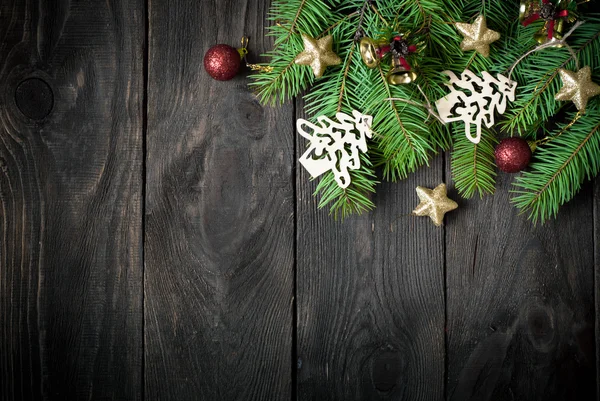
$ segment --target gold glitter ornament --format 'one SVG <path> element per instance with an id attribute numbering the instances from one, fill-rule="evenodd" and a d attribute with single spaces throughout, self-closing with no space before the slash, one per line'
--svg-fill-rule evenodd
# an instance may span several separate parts
<path id="1" fill-rule="evenodd" d="M 563 69 L 559 69 L 559 73 L 563 82 L 563 86 L 555 97 L 556 100 L 567 101 L 573 101 L 573 102 L 579 111 L 584 111 L 590 98 L 600 94 L 600 86 L 591 80 L 591 69 L 588 65 L 576 72 L 574 72 Z"/>
<path id="2" fill-rule="evenodd" d="M 341 59 L 332 51 L 333 37 L 328 35 L 320 39 L 312 38 L 306 35 L 302 34 L 302 38 L 304 43 L 304 51 L 298 54 L 295 59 L 295 63 L 301 65 L 309 65 L 313 71 L 316 78 L 321 78 L 327 66 L 339 65 L 341 63 Z"/>
<path id="3" fill-rule="evenodd" d="M 443 182 L 434 189 L 430 189 L 418 186 L 416 189 L 417 194 L 421 202 L 414 210 L 412 214 L 419 216 L 429 216 L 436 226 L 440 226 L 442 225 L 445 213 L 458 208 L 458 204 L 447 197 L 447 190 L 446 186 Z"/>
<path id="4" fill-rule="evenodd" d="M 499 39 L 500 39 L 500 33 L 487 28 L 486 20 L 483 15 L 479 15 L 473 24 L 461 23 L 455 23 L 455 26 L 464 38 L 460 46 L 463 51 L 475 50 L 485 57 L 488 57 L 490 49 L 489 44 Z"/>

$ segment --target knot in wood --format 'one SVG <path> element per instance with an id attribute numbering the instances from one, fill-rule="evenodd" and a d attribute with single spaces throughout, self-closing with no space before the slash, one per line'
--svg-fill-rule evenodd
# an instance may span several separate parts
<path id="1" fill-rule="evenodd" d="M 54 103 L 54 97 L 53 92 L 49 84 L 40 78 L 30 78 L 23 81 L 16 87 L 15 94 L 15 101 L 18 108 L 24 116 L 33 120 L 41 120 L 48 116 L 52 110 Z"/>

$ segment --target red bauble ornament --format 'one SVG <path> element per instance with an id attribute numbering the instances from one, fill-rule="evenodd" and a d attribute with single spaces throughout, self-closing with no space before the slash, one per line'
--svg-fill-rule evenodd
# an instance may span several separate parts
<path id="1" fill-rule="evenodd" d="M 530 161 L 532 153 L 530 146 L 525 139 L 514 137 L 512 138 L 507 138 L 500 141 L 495 150 L 496 165 L 497 165 L 499 169 L 507 173 L 516 173 L 527 167 Z"/>
<path id="2" fill-rule="evenodd" d="M 234 48 L 225 44 L 219 44 L 210 48 L 206 53 L 204 57 L 204 67 L 210 76 L 217 80 L 224 81 L 232 79 L 239 71 L 241 63 L 241 57 L 239 52 Z"/>

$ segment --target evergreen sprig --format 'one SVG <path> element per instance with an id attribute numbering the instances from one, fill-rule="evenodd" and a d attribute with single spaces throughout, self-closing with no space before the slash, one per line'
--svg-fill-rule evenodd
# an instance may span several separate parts
<path id="1" fill-rule="evenodd" d="M 334 116 L 339 111 L 350 114 L 354 109 L 373 116 L 373 137 L 367 154 L 361 157 L 361 168 L 351 172 L 351 185 L 345 189 L 339 188 L 331 173 L 325 174 L 318 184 L 316 192 L 321 196 L 319 207 L 331 204 L 331 214 L 341 218 L 373 208 L 370 196 L 378 182 L 374 168 L 381 169 L 384 179 L 394 180 L 401 179 L 428 162 L 432 155 L 450 146 L 450 137 L 440 123 L 429 115 L 426 104 L 444 95 L 442 67 L 460 50 L 455 31 L 446 21 L 459 16 L 460 8 L 455 1 L 443 0 L 383 0 L 372 2 L 366 0 L 317 2 L 295 0 L 288 4 L 276 0 L 270 19 L 276 24 L 269 31 L 275 38 L 275 49 L 267 54 L 271 59 L 272 71 L 261 71 L 254 75 L 253 87 L 263 103 L 277 103 L 298 95 L 308 87 L 313 87 L 305 97 L 305 109 L 313 118 L 318 115 Z M 388 41 L 398 34 L 404 35 L 410 43 L 418 46 L 418 52 L 410 57 L 409 61 L 419 73 L 416 83 L 411 85 L 389 85 L 385 77 L 390 68 L 389 56 L 382 61 L 378 68 L 368 69 L 362 61 L 355 35 L 357 30 L 374 39 L 385 37 Z M 340 66 L 328 68 L 322 78 L 315 80 L 309 67 L 294 65 L 294 58 L 303 49 L 300 33 L 315 37 L 321 37 L 327 34 L 333 35 L 336 52 L 343 62 Z M 323 5 L 317 11 L 315 2 Z"/>
<path id="2" fill-rule="evenodd" d="M 592 178 L 600 173 L 600 102 L 595 98 L 588 106 L 587 112 L 578 118 L 576 111 L 567 114 L 569 120 L 577 120 L 574 124 L 568 123 L 561 124 L 555 133 L 555 137 L 547 144 L 535 152 L 535 158 L 529 169 L 516 178 L 514 193 L 518 194 L 511 200 L 521 211 L 527 212 L 534 223 L 538 221 L 543 222 L 557 215 L 560 206 L 572 199 L 580 189 L 583 182 Z"/>
<path id="3" fill-rule="evenodd" d="M 266 54 L 272 69 L 255 73 L 251 85 L 263 103 L 277 104 L 305 93 L 305 110 L 313 120 L 321 114 L 333 118 L 339 112 L 350 114 L 355 110 L 374 116 L 368 153 L 361 155 L 361 169 L 350 171 L 351 183 L 346 189 L 339 188 L 331 172 L 319 179 L 315 194 L 320 196 L 319 207 L 329 206 L 333 216 L 342 218 L 374 208 L 371 198 L 379 179 L 377 172 L 385 179 L 394 181 L 405 177 L 427 163 L 435 153 L 452 148 L 451 168 L 460 195 L 468 197 L 493 193 L 495 185 L 494 146 L 497 141 L 495 131 L 484 128 L 480 144 L 474 145 L 466 138 L 462 122 L 443 126 L 431 112 L 430 105 L 447 93 L 445 69 L 458 74 L 467 69 L 479 74 L 483 71 L 506 75 L 519 57 L 537 46 L 533 35 L 543 26 L 541 19 L 524 28 L 518 21 L 518 3 L 510 1 L 452 0 L 274 0 L 269 18 L 272 23 L 268 34 L 274 37 L 274 48 Z M 597 15 L 579 15 L 588 20 L 567 39 L 573 53 L 567 48 L 549 48 L 531 54 L 516 65 L 511 78 L 519 83 L 516 101 L 510 104 L 498 127 L 506 135 L 520 135 L 534 141 L 548 136 L 535 153 L 530 169 L 517 178 L 515 204 L 535 221 L 543 221 L 556 214 L 560 205 L 572 198 L 584 180 L 599 174 L 600 142 L 598 131 L 598 100 L 591 101 L 587 113 L 578 116 L 577 121 L 556 124 L 562 114 L 574 119 L 572 104 L 553 100 L 561 85 L 558 68 L 575 70 L 578 64 L 592 66 L 595 81 L 600 83 L 600 20 Z M 361 34 L 376 39 L 388 40 L 401 33 L 419 50 L 408 59 L 418 72 L 418 79 L 410 85 L 389 85 L 385 78 L 390 68 L 389 55 L 374 69 L 368 69 L 362 61 L 357 39 Z M 315 79 L 311 68 L 294 64 L 294 59 L 303 49 L 302 34 L 317 38 L 331 34 L 334 39 L 334 50 L 342 60 L 341 66 L 328 67 L 322 79 Z M 481 12 L 486 16 L 488 27 L 501 33 L 501 39 L 491 45 L 490 57 L 486 58 L 473 51 L 462 52 L 459 45 L 463 39 L 454 26 L 455 21 L 472 23 Z"/>
<path id="4" fill-rule="evenodd" d="M 482 126 L 482 133 L 480 143 L 474 144 L 468 140 L 463 129 L 456 125 L 453 130 L 454 145 L 451 160 L 451 167 L 454 180 L 457 188 L 461 196 L 469 198 L 477 194 L 481 197 L 485 195 L 494 193 L 496 172 L 494 162 L 494 147 L 497 142 L 495 132 Z"/>
<path id="5" fill-rule="evenodd" d="M 565 109 L 573 109 L 572 104 L 556 101 L 554 97 L 562 85 L 558 72 L 559 68 L 577 70 L 575 58 L 579 60 L 579 67 L 589 65 L 597 70 L 599 65 L 600 43 L 600 22 L 596 15 L 587 15 L 585 23 L 575 30 L 568 40 L 575 56 L 566 48 L 548 48 L 532 54 L 516 65 L 511 78 L 518 82 L 517 97 L 498 124 L 500 131 L 507 135 L 519 135 L 533 141 L 542 137 L 556 135 L 557 129 L 553 129 Z M 567 163 L 563 171 L 580 173 L 570 185 L 565 185 L 566 181 L 560 180 L 548 187 L 538 196 L 534 195 L 546 186 L 549 177 L 530 173 L 539 167 L 540 161 L 544 163 L 542 169 L 548 174 L 550 165 L 558 169 L 558 164 L 546 163 L 552 156 L 548 149 L 556 150 L 556 145 L 566 141 L 572 146 L 577 140 L 569 137 L 571 130 L 584 129 L 587 118 L 570 127 L 555 143 L 539 147 L 535 153 L 530 169 L 517 178 L 518 196 L 513 202 L 519 209 L 530 213 L 530 219 L 543 221 L 556 214 L 560 206 L 575 195 L 582 181 L 581 177 L 588 175 L 582 173 L 579 165 L 572 166 L 579 158 L 563 158 Z M 543 27 L 543 21 L 538 21 L 524 28 L 517 20 L 514 4 L 507 2 L 491 2 L 489 7 L 496 7 L 496 12 L 488 13 L 488 26 L 495 30 L 502 20 L 493 21 L 500 16 L 509 16 L 503 23 L 506 27 L 499 42 L 494 43 L 490 59 L 495 61 L 490 65 L 472 63 L 464 57 L 453 64 L 453 70 L 460 71 L 466 61 L 472 70 L 481 71 L 480 67 L 491 72 L 507 74 L 515 62 L 525 53 L 535 48 L 538 44 L 533 35 Z M 474 146 L 455 134 L 452 158 L 452 173 L 459 191 L 464 197 L 494 193 L 496 171 L 493 167 L 494 158 L 492 144 L 485 139 L 496 141 L 489 135 L 484 134 L 481 144 Z M 591 149 L 587 154 L 600 159 L 600 153 L 588 145 L 585 149 Z M 599 82 L 600 78 L 596 72 L 594 81 Z M 585 138 L 581 133 L 574 138 Z M 568 126 L 566 121 L 561 127 Z M 503 8 L 510 4 L 510 9 Z"/>
<path id="6" fill-rule="evenodd" d="M 475 145 L 466 138 L 464 123 L 455 123 L 446 127 L 451 133 L 453 144 L 451 160 L 452 175 L 459 193 L 464 197 L 469 198 L 476 194 L 481 197 L 494 192 L 496 172 L 494 162 L 494 146 L 497 142 L 494 131 L 482 126 L 482 135 L 480 143 Z M 490 46 L 490 56 L 486 58 L 474 51 L 464 52 L 457 50 L 445 68 L 458 74 L 468 69 L 478 74 L 485 71 L 492 73 L 504 73 L 495 62 L 506 42 L 510 41 L 510 36 L 505 33 L 507 26 L 516 26 L 514 22 L 517 18 L 518 11 L 514 3 L 505 1 L 489 2 L 483 2 L 483 10 L 481 1 L 468 0 L 463 2 L 460 16 L 455 22 L 463 22 L 472 23 L 482 12 L 486 17 L 488 28 L 501 32 L 501 39 Z M 462 36 L 455 35 L 455 43 L 460 43 Z"/>
<path id="7" fill-rule="evenodd" d="M 557 114 L 563 103 L 555 101 L 554 97 L 562 85 L 558 72 L 561 67 L 570 70 L 576 70 L 576 63 L 573 56 L 567 49 L 563 48 L 551 48 L 531 54 L 518 65 L 515 69 L 513 78 L 519 82 L 518 95 L 516 101 L 512 104 L 500 126 L 503 131 L 527 137 L 535 137 L 539 127 Z M 569 38 L 569 43 L 579 61 L 580 66 L 598 64 L 597 58 L 600 51 L 600 25 L 592 20 L 580 26 Z M 506 59 L 511 54 L 522 54 L 534 47 L 535 43 L 531 38 L 540 25 L 533 24 L 517 32 L 517 43 L 510 43 L 505 52 Z"/>
<path id="8" fill-rule="evenodd" d="M 274 105 L 280 104 L 297 96 L 313 84 L 314 77 L 309 69 L 295 64 L 294 60 L 297 54 L 303 50 L 303 42 L 299 32 L 312 36 L 317 36 L 328 26 L 336 21 L 339 16 L 325 2 L 318 0 L 274 0 L 268 19 L 272 24 L 268 29 L 267 35 L 274 37 L 274 48 L 264 55 L 270 59 L 268 64 L 271 68 L 267 70 L 262 70 L 253 75 L 253 81 L 250 85 L 254 90 L 262 103 Z"/>

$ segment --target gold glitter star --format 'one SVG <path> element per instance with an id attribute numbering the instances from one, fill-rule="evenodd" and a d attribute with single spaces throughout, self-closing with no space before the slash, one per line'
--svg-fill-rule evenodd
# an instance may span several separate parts
<path id="1" fill-rule="evenodd" d="M 414 215 L 421 216 L 429 216 L 437 227 L 442 225 L 442 224 L 445 213 L 458 208 L 458 204 L 447 197 L 447 192 L 446 185 L 442 183 L 432 190 L 420 186 L 416 188 L 417 194 L 421 201 L 421 203 L 417 206 L 413 212 Z"/>
<path id="2" fill-rule="evenodd" d="M 306 65 L 310 65 L 315 75 L 315 77 L 320 78 L 323 74 L 327 66 L 332 66 L 340 64 L 341 60 L 332 50 L 333 39 L 331 35 L 326 36 L 320 39 L 314 39 L 303 34 L 302 37 L 304 44 L 304 51 L 298 54 L 295 60 L 295 64 Z"/>
<path id="3" fill-rule="evenodd" d="M 473 24 L 461 23 L 455 23 L 457 28 L 464 38 L 460 46 L 463 51 L 475 50 L 485 57 L 488 57 L 490 49 L 489 44 L 499 39 L 501 34 L 487 28 L 486 20 L 483 15 L 479 15 Z"/>
<path id="4" fill-rule="evenodd" d="M 574 72 L 563 69 L 559 69 L 559 73 L 563 82 L 563 86 L 555 97 L 556 100 L 571 101 L 575 104 L 578 110 L 584 111 L 590 98 L 600 94 L 600 86 L 591 80 L 591 69 L 588 65 L 576 72 Z"/>

